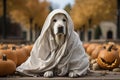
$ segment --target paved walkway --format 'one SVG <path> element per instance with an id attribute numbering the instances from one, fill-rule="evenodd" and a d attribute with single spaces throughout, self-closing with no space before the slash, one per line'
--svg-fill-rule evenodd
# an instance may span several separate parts
<path id="1" fill-rule="evenodd" d="M 14 76 L 10 77 L 12 76 L 5 77 L 1 77 L 0 80 L 120 80 L 120 72 L 115 72 L 101 71 L 90 71 L 88 74 L 88 75 L 82 77 L 76 78 L 62 77 L 55 77 L 51 78 L 37 77 L 26 77 Z"/>

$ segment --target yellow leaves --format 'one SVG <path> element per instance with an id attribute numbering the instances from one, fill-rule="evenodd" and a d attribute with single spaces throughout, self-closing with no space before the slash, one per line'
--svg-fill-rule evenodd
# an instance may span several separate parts
<path id="1" fill-rule="evenodd" d="M 19 10 L 15 10 L 13 11 L 12 11 L 8 14 L 10 14 L 13 21 L 20 23 L 23 25 L 26 25 L 24 26 L 29 27 L 29 25 L 25 23 L 28 23 L 29 22 L 27 18 L 26 20 L 26 16 L 24 16 L 24 14 Z"/>
<path id="2" fill-rule="evenodd" d="M 116 0 L 75 0 L 75 4 L 72 9 L 71 12 L 71 16 L 75 25 L 75 28 L 80 28 L 80 26 L 84 25 L 88 23 L 89 23 L 89 19 L 92 19 L 92 23 L 91 23 L 92 25 L 97 24 L 99 24 L 101 21 L 106 20 L 110 20 L 114 21 L 115 20 L 116 12 L 117 7 L 116 9 L 117 4 L 115 3 L 117 3 Z"/>
<path id="3" fill-rule="evenodd" d="M 3 12 L 1 11 L 3 11 L 1 2 L 0 5 L 0 16 L 4 15 L 3 14 Z"/>
<path id="4" fill-rule="evenodd" d="M 49 3 L 45 0 L 41 2 L 38 0 L 7 0 L 7 15 L 12 18 L 12 20 L 21 24 L 27 27 L 31 26 L 30 25 L 30 21 L 29 23 L 30 18 L 33 18 L 33 28 L 36 23 L 40 28 L 43 24 L 45 19 L 49 12 L 48 7 L 49 7 Z M 0 16 L 4 15 L 2 14 L 3 12 L 3 5 L 2 1 L 4 0 L 0 0 Z"/>
<path id="5" fill-rule="evenodd" d="M 49 12 L 48 7 L 49 6 L 48 2 L 44 1 L 43 2 L 39 2 L 39 0 L 33 0 L 35 1 L 31 0 L 27 0 L 27 2 L 23 7 L 23 9 L 19 10 L 17 10 L 11 11 L 11 15 L 12 19 L 13 19 L 18 22 L 28 27 L 30 26 L 30 21 L 29 23 L 31 17 L 33 20 L 32 22 L 33 26 L 32 24 L 33 28 L 36 23 L 40 28 L 43 24 L 45 19 Z"/>

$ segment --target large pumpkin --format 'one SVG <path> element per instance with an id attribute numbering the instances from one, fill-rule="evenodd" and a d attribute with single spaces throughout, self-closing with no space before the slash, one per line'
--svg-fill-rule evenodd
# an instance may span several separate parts
<path id="1" fill-rule="evenodd" d="M 5 54 L 4 53 L 1 60 L 0 58 L 0 76 L 5 76 L 11 74 L 13 74 L 14 73 L 16 69 L 16 65 L 12 60 L 8 59 L 7 58 Z"/>
<path id="2" fill-rule="evenodd" d="M 15 48 L 14 50 L 13 48 L 13 53 L 15 53 L 17 57 L 17 66 L 21 65 L 21 64 L 27 60 L 28 56 L 26 53 L 26 50 L 23 48 Z"/>
<path id="3" fill-rule="evenodd" d="M 119 54 L 117 50 L 112 49 L 113 45 L 111 45 L 108 49 L 104 49 L 100 51 L 99 56 L 98 54 L 97 62 L 100 67 L 104 69 L 111 69 L 115 68 L 119 66 L 120 62 Z"/>
<path id="4" fill-rule="evenodd" d="M 26 52 L 27 55 L 30 56 L 30 53 L 32 49 L 33 45 L 27 45 L 22 48 L 25 48 Z"/>
<path id="5" fill-rule="evenodd" d="M 107 44 L 103 44 L 104 48 L 108 49 L 111 45 L 112 47 L 112 49 L 117 50 L 117 45 L 113 42 L 108 42 Z"/>

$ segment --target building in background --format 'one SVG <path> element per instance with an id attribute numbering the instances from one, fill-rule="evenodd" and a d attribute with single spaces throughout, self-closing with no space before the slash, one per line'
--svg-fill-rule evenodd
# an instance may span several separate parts
<path id="1" fill-rule="evenodd" d="M 75 3 L 72 8 L 70 13 L 74 23 L 75 27 L 75 29 L 80 36 L 80 39 L 83 41 L 87 41 L 104 39 L 105 40 L 110 39 L 114 40 L 119 39 L 119 35 L 120 33 L 117 31 L 120 31 L 118 25 L 117 27 L 117 23 L 119 23 L 120 23 L 119 21 L 117 22 L 117 13 L 118 15 L 117 2 L 118 4 L 117 0 L 91 0 L 93 1 L 89 0 L 75 0 Z"/>

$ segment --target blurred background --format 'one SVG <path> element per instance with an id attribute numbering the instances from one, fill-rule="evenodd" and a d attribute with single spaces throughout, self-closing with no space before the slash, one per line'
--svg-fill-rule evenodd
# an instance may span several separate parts
<path id="1" fill-rule="evenodd" d="M 83 41 L 102 40 L 119 40 L 120 38 L 120 1 L 118 0 L 0 0 L 0 40 L 19 40 L 32 41 L 34 42 L 40 34 L 42 27 L 47 16 L 52 10 L 60 8 L 61 9 L 65 9 L 70 15 L 74 23 L 74 27 L 75 31 L 79 34 L 81 40 Z"/>

